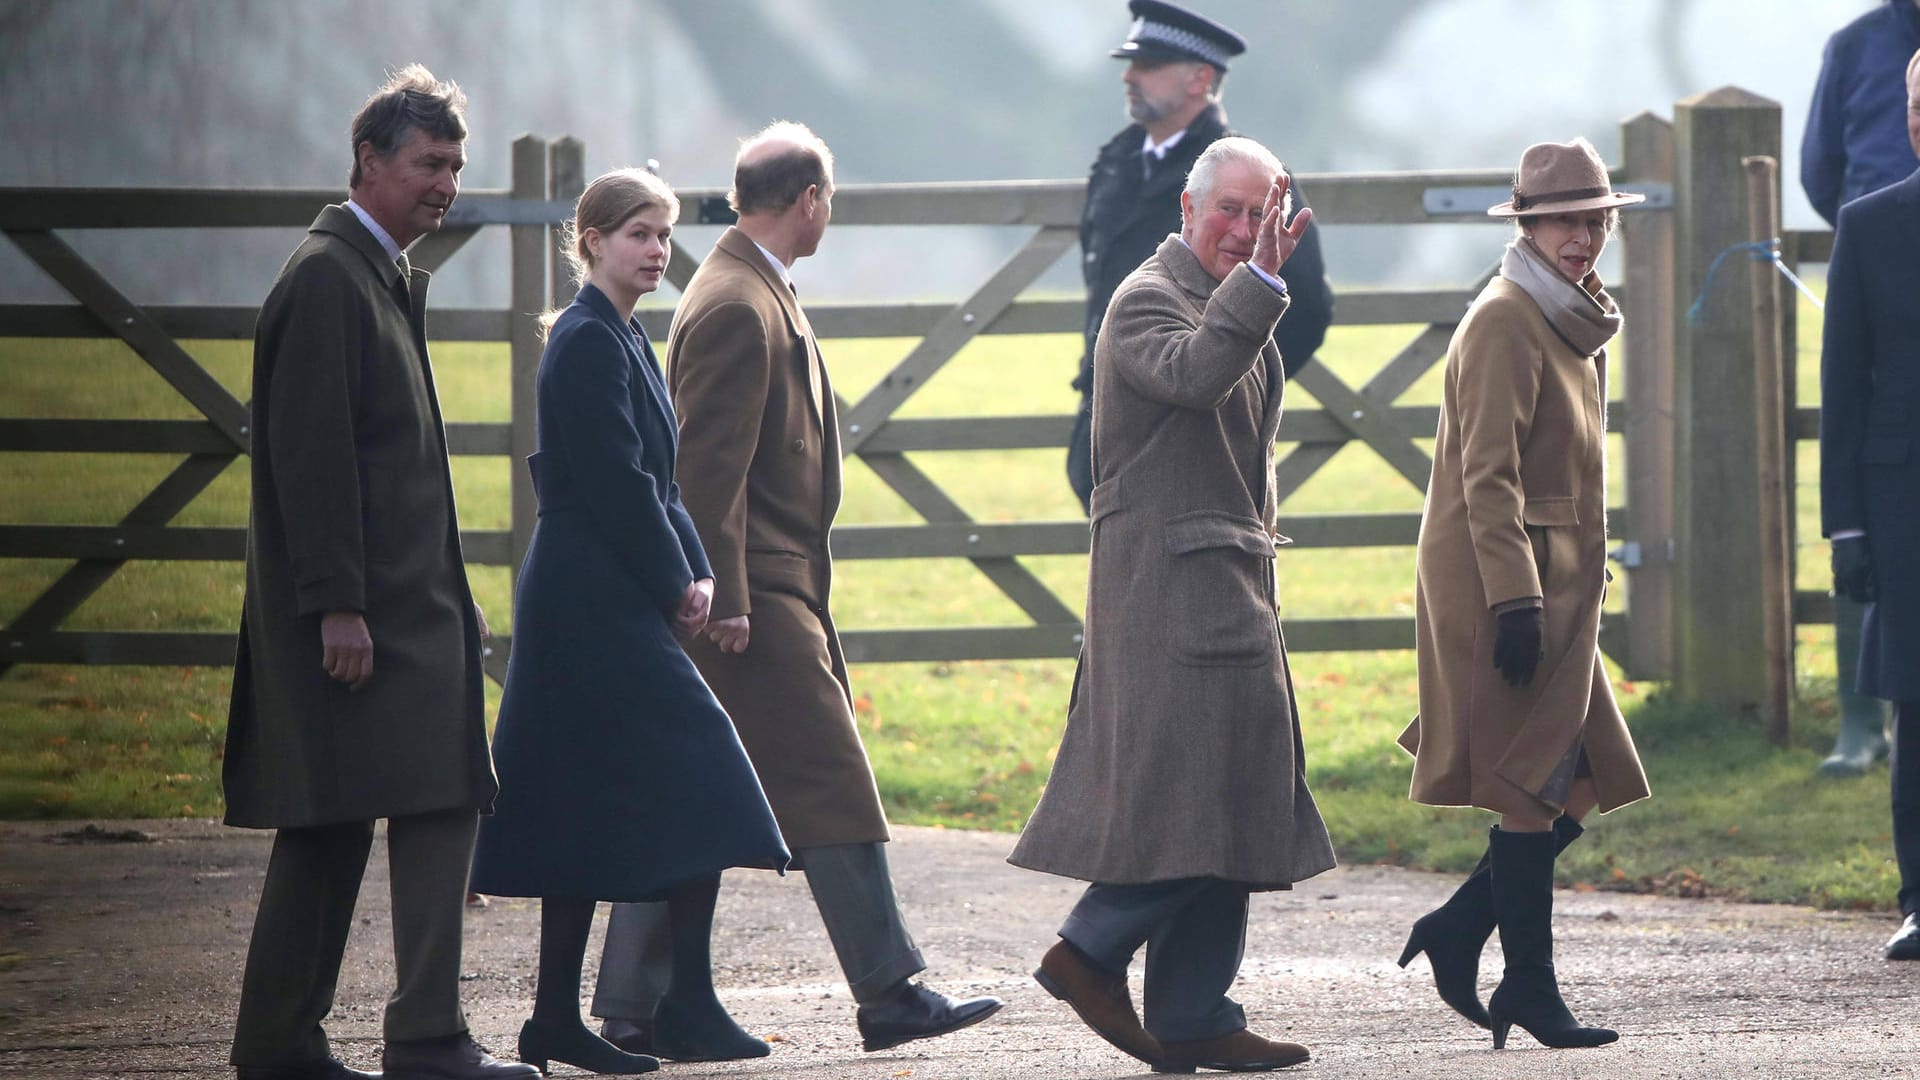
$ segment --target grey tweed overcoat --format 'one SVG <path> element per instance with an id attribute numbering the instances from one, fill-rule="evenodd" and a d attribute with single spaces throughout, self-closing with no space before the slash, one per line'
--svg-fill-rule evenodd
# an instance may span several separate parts
<path id="1" fill-rule="evenodd" d="M 1115 291 L 1095 351 L 1092 538 L 1086 633 L 1064 736 L 1049 782 L 1010 859 L 1014 865 L 1089 881 L 1123 884 L 1211 876 L 1265 888 L 1284 888 L 1336 865 L 1328 834 L 1305 781 L 1304 757 L 1275 594 L 1275 503 L 1271 468 L 1283 388 L 1281 357 L 1270 338 L 1289 301 L 1242 265 L 1217 283 L 1178 236 L 1172 236 Z"/>

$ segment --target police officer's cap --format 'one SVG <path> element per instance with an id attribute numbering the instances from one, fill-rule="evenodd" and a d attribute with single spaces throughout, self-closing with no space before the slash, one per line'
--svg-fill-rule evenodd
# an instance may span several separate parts
<path id="1" fill-rule="evenodd" d="M 1163 0 L 1130 0 L 1129 9 L 1135 18 L 1126 41 L 1109 54 L 1115 58 L 1157 61 L 1198 61 L 1207 63 L 1224 72 L 1229 59 L 1246 51 L 1246 41 L 1233 31 L 1204 17 Z"/>

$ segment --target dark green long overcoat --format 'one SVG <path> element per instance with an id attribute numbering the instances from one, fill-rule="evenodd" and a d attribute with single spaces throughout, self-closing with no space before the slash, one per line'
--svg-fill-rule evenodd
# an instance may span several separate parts
<path id="1" fill-rule="evenodd" d="M 427 273 L 415 269 L 409 282 L 350 208 L 325 208 L 284 268 L 259 313 L 253 371 L 251 505 L 245 598 L 229 718 L 224 769 L 228 824 L 246 827 L 299 827 L 491 805 L 496 789 L 484 728 L 480 636 L 461 554 L 444 431 L 423 331 Z M 374 673 L 362 690 L 352 691 L 322 670 L 321 614 L 334 609 L 363 612 L 372 637 Z"/>

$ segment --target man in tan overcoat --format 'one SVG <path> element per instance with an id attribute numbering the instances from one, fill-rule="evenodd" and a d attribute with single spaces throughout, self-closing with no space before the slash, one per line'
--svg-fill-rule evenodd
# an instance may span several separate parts
<path id="1" fill-rule="evenodd" d="M 1010 859 L 1016 865 L 1091 882 L 1035 976 L 1115 1046 L 1163 1069 L 1271 1070 L 1307 1060 L 1306 1048 L 1253 1035 L 1227 991 L 1240 968 L 1250 892 L 1286 888 L 1335 865 L 1329 837 L 1305 782 L 1303 748 L 1277 612 L 1272 458 L 1284 384 L 1282 359 L 1271 338 L 1290 301 L 1277 271 L 1303 235 L 1312 213 L 1304 209 L 1287 225 L 1286 175 L 1275 156 L 1254 141 L 1233 136 L 1213 143 L 1193 166 L 1182 198 L 1182 227 L 1115 291 L 1096 346 L 1091 559 L 1085 639 L 1064 738 L 1045 792 Z M 1144 1028 L 1126 991 L 1127 964 L 1143 944 L 1147 947 Z"/>
<path id="2" fill-rule="evenodd" d="M 385 1005 L 383 1067 L 392 1080 L 503 1080 L 538 1076 L 530 1065 L 498 1063 L 472 1042 L 459 1000 L 464 900 L 478 817 L 497 794 L 485 730 L 480 649 L 485 628 L 469 592 L 460 546 L 445 438 L 424 332 L 427 273 L 409 268 L 404 248 L 443 224 L 465 163 L 464 93 L 416 65 L 398 73 L 366 102 L 350 128 L 354 159 L 347 202 L 324 208 L 276 280 L 258 315 L 253 368 L 251 502 L 246 586 L 223 769 L 228 825 L 277 830 L 247 956 L 231 1055 L 241 1080 L 340 1080 L 364 1076 L 334 1058 L 324 1029 L 377 819 L 387 819 L 397 989 Z"/>
<path id="3" fill-rule="evenodd" d="M 805 874 L 858 1007 L 856 1021 L 868 1052 L 953 1031 L 984 1019 L 1002 1005 L 992 997 L 956 1001 L 910 979 L 926 967 L 898 909 L 885 853 L 888 827 L 852 710 L 847 670 L 828 605 L 831 577 L 829 532 L 841 495 L 839 423 L 832 387 L 788 270 L 796 260 L 814 254 L 831 217 L 832 157 L 824 142 L 802 125 L 781 122 L 746 141 L 737 155 L 731 203 L 740 216 L 687 286 L 668 341 L 667 374 L 681 436 L 677 473 L 681 493 L 714 570 L 715 594 L 707 631 L 688 651 L 739 730 L 795 861 Z M 650 1051 L 652 1005 L 664 989 L 666 924 L 661 905 L 616 905 L 592 1012 L 607 1019 L 606 1037 L 632 1052 Z"/>

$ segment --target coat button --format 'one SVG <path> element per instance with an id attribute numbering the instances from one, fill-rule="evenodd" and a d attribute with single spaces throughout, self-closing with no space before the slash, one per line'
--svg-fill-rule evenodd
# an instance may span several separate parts
<path id="1" fill-rule="evenodd" d="M 1097 261 L 1097 253 L 1093 251 L 1087 251 L 1085 254 L 1085 261 L 1090 264 Z"/>
<path id="2" fill-rule="evenodd" d="M 796 439 L 791 443 L 790 448 L 791 452 L 798 454 L 803 453 L 805 449 L 805 445 L 804 440 Z"/>

